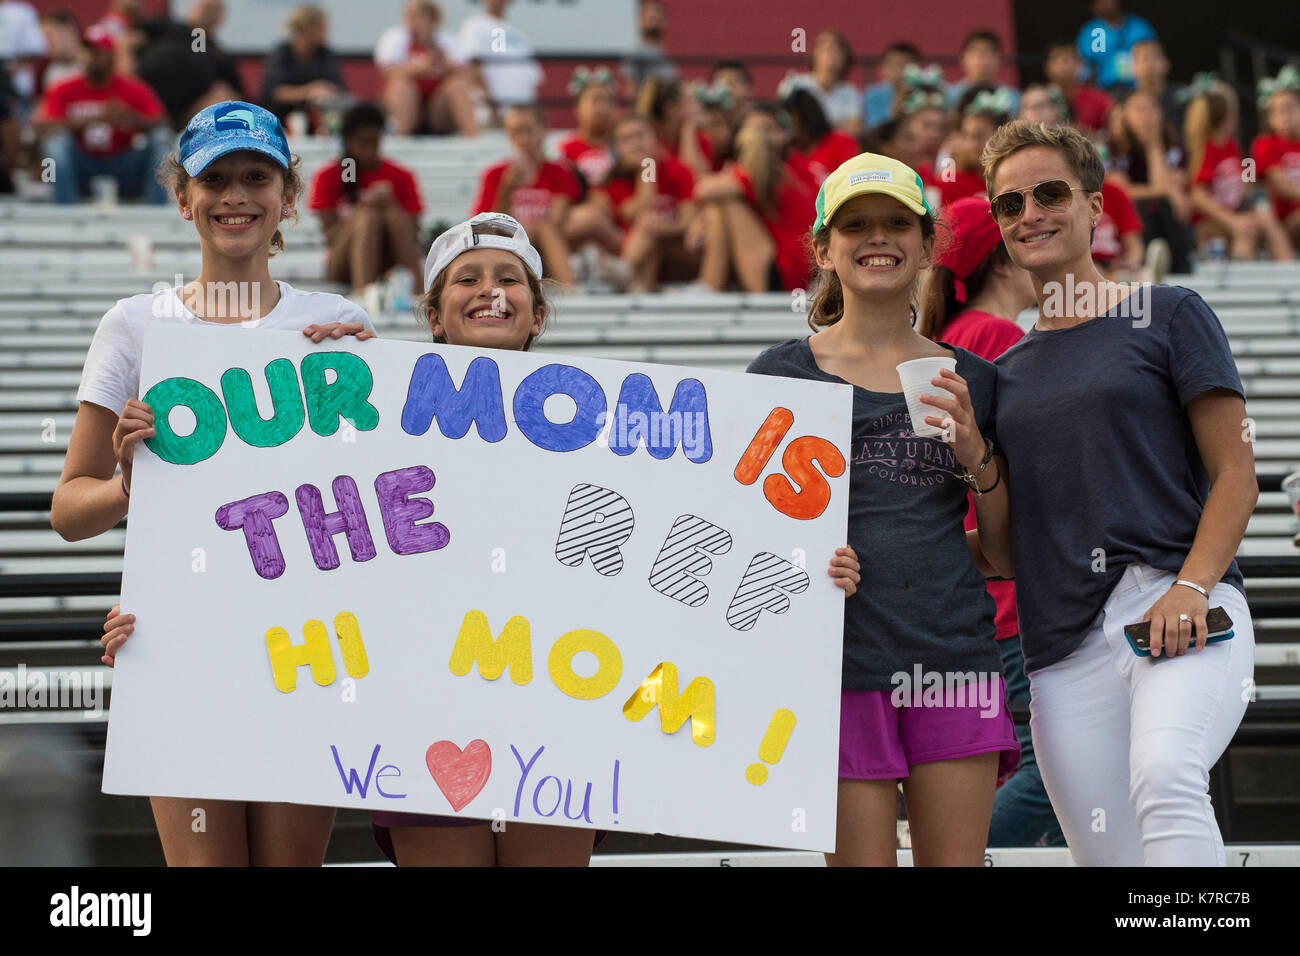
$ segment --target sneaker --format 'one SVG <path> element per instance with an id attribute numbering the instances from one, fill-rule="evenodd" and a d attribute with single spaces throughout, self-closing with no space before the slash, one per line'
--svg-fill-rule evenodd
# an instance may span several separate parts
<path id="1" fill-rule="evenodd" d="M 371 283 L 362 289 L 359 296 L 355 294 L 351 297 L 355 301 L 359 300 L 364 311 L 373 319 L 383 314 L 386 286 L 384 282 L 376 281 Z"/>
<path id="2" fill-rule="evenodd" d="M 577 252 L 570 255 L 569 260 L 570 268 L 576 284 L 580 284 L 588 282 L 591 277 L 591 273 L 588 267 L 588 261 L 586 256 L 581 252 Z"/>
<path id="3" fill-rule="evenodd" d="M 1163 239 L 1157 238 L 1150 241 L 1147 246 L 1142 273 L 1143 280 L 1152 284 L 1162 284 L 1172 265 L 1172 253 L 1168 242 Z"/>
<path id="4" fill-rule="evenodd" d="M 612 255 L 604 254 L 598 254 L 596 276 L 614 288 L 617 292 L 626 292 L 633 279 L 633 271 L 629 264 L 620 258 Z"/>

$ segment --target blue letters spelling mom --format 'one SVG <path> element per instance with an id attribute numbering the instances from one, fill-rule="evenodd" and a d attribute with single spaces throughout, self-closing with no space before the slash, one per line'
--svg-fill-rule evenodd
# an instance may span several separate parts
<path id="1" fill-rule="evenodd" d="M 705 463 L 713 456 L 705 387 L 693 377 L 679 381 L 666 412 L 650 378 L 640 373 L 629 374 L 622 383 L 615 413 L 609 414 L 606 395 L 595 378 L 579 368 L 551 363 L 532 372 L 518 385 L 511 403 L 516 426 L 531 443 L 548 451 L 566 452 L 581 449 L 596 440 L 609 424 L 609 449 L 620 456 L 631 455 L 642 443 L 656 460 L 671 458 L 680 442 L 685 458 L 694 463 Z M 471 362 L 458 389 L 441 355 L 424 354 L 415 365 L 402 415 L 402 429 L 413 436 L 425 435 L 435 418 L 444 437 L 460 440 L 474 423 L 482 440 L 497 443 L 508 433 L 499 370 L 493 359 L 480 356 Z M 556 423 L 545 416 L 544 405 L 556 393 L 569 396 L 577 408 L 570 422 Z"/>

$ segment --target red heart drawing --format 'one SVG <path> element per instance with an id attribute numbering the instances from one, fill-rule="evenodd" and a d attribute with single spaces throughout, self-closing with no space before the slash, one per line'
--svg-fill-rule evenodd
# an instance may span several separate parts
<path id="1" fill-rule="evenodd" d="M 477 796 L 486 784 L 491 771 L 491 752 L 487 743 L 480 739 L 474 739 L 463 750 L 451 741 L 444 740 L 433 743 L 426 752 L 426 764 L 434 781 L 455 812 L 459 812 Z"/>

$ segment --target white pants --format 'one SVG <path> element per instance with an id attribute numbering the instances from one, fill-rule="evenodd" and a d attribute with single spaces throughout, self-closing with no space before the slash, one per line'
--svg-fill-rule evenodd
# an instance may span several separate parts
<path id="1" fill-rule="evenodd" d="M 1254 634 L 1248 605 L 1238 589 L 1222 582 L 1211 590 L 1210 607 L 1223 606 L 1233 621 L 1235 637 L 1174 658 L 1136 657 L 1122 631 L 1125 625 L 1140 622 L 1146 612 L 1168 589 L 1177 575 L 1138 564 L 1128 566 L 1081 645 L 1065 659 L 1031 673 L 1031 731 L 1042 779 L 1077 865 L 1225 866 L 1225 850 L 1208 793 L 1209 770 L 1231 741 L 1253 692 Z"/>

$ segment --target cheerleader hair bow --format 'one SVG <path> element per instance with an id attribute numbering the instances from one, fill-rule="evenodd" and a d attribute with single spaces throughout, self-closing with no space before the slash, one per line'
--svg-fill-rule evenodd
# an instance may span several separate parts
<path id="1" fill-rule="evenodd" d="M 1260 108 L 1266 107 L 1268 99 L 1276 92 L 1287 90 L 1300 92 L 1300 69 L 1293 65 L 1287 65 L 1280 70 L 1276 78 L 1265 78 L 1260 80 L 1257 85 L 1257 103 Z"/>
<path id="2" fill-rule="evenodd" d="M 784 100 L 797 89 L 809 89 L 813 82 L 805 76 L 792 71 L 788 71 L 777 87 L 776 95 L 778 100 Z"/>
<path id="3" fill-rule="evenodd" d="M 916 88 L 906 94 L 899 107 L 901 115 L 910 115 L 928 107 L 947 109 L 947 97 L 942 91 L 924 88 Z"/>
<path id="4" fill-rule="evenodd" d="M 1219 76 L 1212 72 L 1199 72 L 1194 75 L 1192 81 L 1185 89 L 1178 92 L 1176 99 L 1179 103 L 1185 103 L 1214 91 L 1221 83 Z"/>
<path id="5" fill-rule="evenodd" d="M 735 104 L 730 90 L 722 85 L 707 86 L 703 84 L 698 84 L 694 91 L 696 99 L 702 106 L 713 107 L 729 112 Z"/>
<path id="6" fill-rule="evenodd" d="M 1071 116 L 1071 112 L 1068 101 L 1060 89 L 1056 84 L 1052 84 L 1047 87 L 1047 91 L 1057 109 L 1062 125 L 1067 124 Z"/>
<path id="7" fill-rule="evenodd" d="M 572 95 L 577 96 L 590 85 L 610 86 L 614 85 L 613 75 L 609 68 L 602 66 L 593 70 L 584 65 L 576 66 L 568 87 L 568 92 Z"/>
<path id="8" fill-rule="evenodd" d="M 991 92 L 986 90 L 978 92 L 964 111 L 964 115 L 971 116 L 987 113 L 1003 116 L 1009 115 L 1012 111 L 1012 99 L 1008 90 L 1001 88 Z"/>
<path id="9" fill-rule="evenodd" d="M 904 70 L 903 78 L 906 91 L 899 107 L 901 115 L 909 115 L 928 107 L 947 109 L 947 97 L 941 69 L 937 64 L 931 64 L 923 69 L 909 63 Z"/>
<path id="10" fill-rule="evenodd" d="M 922 89 L 937 90 L 942 91 L 945 86 L 941 69 L 939 65 L 933 63 L 922 69 L 915 64 L 910 63 L 904 67 L 903 79 L 906 86 L 911 90 Z"/>

